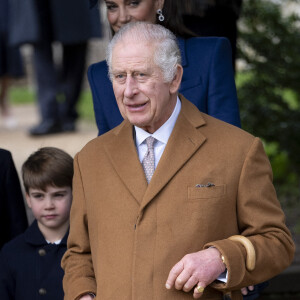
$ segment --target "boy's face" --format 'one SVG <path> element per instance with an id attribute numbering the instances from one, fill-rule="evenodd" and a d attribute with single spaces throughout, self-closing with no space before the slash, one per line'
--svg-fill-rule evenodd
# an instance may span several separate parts
<path id="1" fill-rule="evenodd" d="M 27 204 L 31 209 L 35 218 L 36 218 L 40 229 L 43 233 L 43 229 L 59 230 L 69 225 L 69 218 L 70 210 L 72 199 L 72 191 L 71 187 L 59 187 L 47 186 L 46 191 L 44 191 L 37 189 L 29 188 L 29 192 L 26 196 Z"/>

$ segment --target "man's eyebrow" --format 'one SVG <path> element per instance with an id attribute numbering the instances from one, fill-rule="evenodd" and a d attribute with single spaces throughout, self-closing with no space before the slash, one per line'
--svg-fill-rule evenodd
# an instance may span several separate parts
<path id="1" fill-rule="evenodd" d="M 143 72 L 144 73 L 149 73 L 151 70 L 151 68 L 141 68 L 137 69 L 127 70 L 128 71 L 121 69 L 113 69 L 111 70 L 111 74 L 115 74 L 122 73 L 131 74 Z"/>

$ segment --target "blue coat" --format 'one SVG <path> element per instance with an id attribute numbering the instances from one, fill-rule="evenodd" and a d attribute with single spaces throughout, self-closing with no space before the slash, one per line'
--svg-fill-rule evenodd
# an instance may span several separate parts
<path id="1" fill-rule="evenodd" d="M 224 121 L 240 127 L 240 122 L 238 102 L 231 59 L 231 46 L 226 38 L 202 38 L 178 39 L 182 60 L 182 65 L 184 70 L 182 82 L 179 92 L 197 106 L 199 110 L 212 116 Z M 121 123 L 123 119 L 119 111 L 114 95 L 111 82 L 108 77 L 108 68 L 106 62 L 104 61 L 89 66 L 88 77 L 92 92 L 95 115 L 98 128 L 100 135 L 108 131 Z"/>
<path id="2" fill-rule="evenodd" d="M 51 244 L 47 243 L 39 229 L 35 220 L 33 223 L 24 233 L 5 245 L 2 250 L 0 256 L 0 300 L 63 300 L 64 296 L 62 285 L 62 281 L 64 273 L 60 265 L 61 259 L 66 250 L 68 232 L 59 245 Z"/>

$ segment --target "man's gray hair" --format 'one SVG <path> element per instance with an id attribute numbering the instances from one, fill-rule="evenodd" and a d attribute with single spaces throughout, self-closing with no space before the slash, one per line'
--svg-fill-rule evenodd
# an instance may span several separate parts
<path id="1" fill-rule="evenodd" d="M 141 41 L 149 41 L 150 43 L 155 45 L 154 62 L 162 71 L 165 82 L 170 82 L 174 79 L 178 65 L 181 65 L 181 60 L 180 51 L 178 47 L 176 38 L 174 34 L 163 26 L 156 24 L 152 24 L 145 22 L 133 22 L 125 25 L 118 31 L 108 45 L 106 55 L 106 59 L 109 69 L 109 76 L 112 81 L 112 53 L 115 46 L 126 38 L 129 37 L 131 41 L 136 41 L 137 43 Z"/>

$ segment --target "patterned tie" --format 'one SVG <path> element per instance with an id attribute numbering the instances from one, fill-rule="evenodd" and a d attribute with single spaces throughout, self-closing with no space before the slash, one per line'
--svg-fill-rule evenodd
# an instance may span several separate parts
<path id="1" fill-rule="evenodd" d="M 148 185 L 150 181 L 154 172 L 155 168 L 154 148 L 154 143 L 156 139 L 151 136 L 150 136 L 146 139 L 146 143 L 148 148 L 147 152 L 144 157 L 142 163 L 143 167 L 146 177 L 148 183 Z"/>

